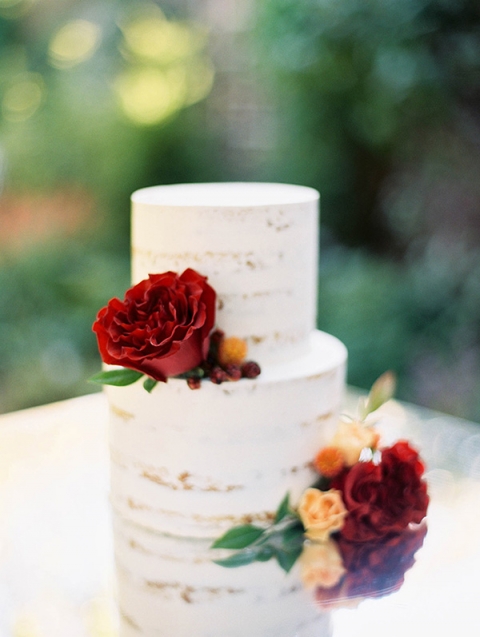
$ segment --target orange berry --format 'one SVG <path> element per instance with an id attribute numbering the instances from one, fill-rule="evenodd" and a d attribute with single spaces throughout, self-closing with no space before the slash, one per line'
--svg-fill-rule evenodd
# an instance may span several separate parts
<path id="1" fill-rule="evenodd" d="M 342 470 L 344 466 L 344 458 L 340 450 L 334 447 L 325 447 L 319 451 L 314 460 L 314 467 L 320 474 L 328 478 L 332 478 L 338 475 Z"/>
<path id="2" fill-rule="evenodd" d="M 246 357 L 248 349 L 245 341 L 236 337 L 227 337 L 220 342 L 218 348 L 218 362 L 223 366 L 231 364 L 240 365 Z"/>

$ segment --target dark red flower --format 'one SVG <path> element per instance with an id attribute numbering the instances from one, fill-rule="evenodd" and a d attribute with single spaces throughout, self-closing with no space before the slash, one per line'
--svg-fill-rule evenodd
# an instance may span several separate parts
<path id="1" fill-rule="evenodd" d="M 426 523 L 418 526 L 409 527 L 400 534 L 374 542 L 358 543 L 350 543 L 340 536 L 338 543 L 347 573 L 348 597 L 379 597 L 399 589 L 403 583 L 405 572 L 414 565 L 416 552 L 422 547 L 427 531 Z"/>
<path id="2" fill-rule="evenodd" d="M 411 523 L 420 523 L 425 516 L 429 502 L 426 483 L 422 478 L 424 467 L 417 452 L 405 441 L 400 441 L 391 447 L 381 450 L 381 460 L 379 464 L 372 462 L 359 462 L 332 483 L 332 487 L 342 490 L 344 502 L 348 512 L 341 534 L 345 539 L 356 542 L 370 541 L 401 533 Z"/>
<path id="3" fill-rule="evenodd" d="M 192 369 L 201 363 L 207 356 L 209 345 L 209 336 L 215 321 L 216 292 L 207 284 L 207 279 L 190 268 L 179 275 L 173 272 L 151 275 L 127 291 L 123 302 L 114 297 L 98 314 L 92 330 L 96 333 L 101 357 L 105 363 L 129 368 L 143 373 L 158 381 L 166 381 L 167 377 L 177 375 Z"/>
<path id="4" fill-rule="evenodd" d="M 333 605 L 348 605 L 348 600 L 381 597 L 399 589 L 403 585 L 405 573 L 415 564 L 415 555 L 422 546 L 427 532 L 426 523 L 418 526 L 409 527 L 400 534 L 379 540 L 361 543 L 348 541 L 340 534 L 336 539 L 337 545 L 341 555 L 346 574 L 339 584 L 335 588 L 329 589 L 316 588 L 316 600 L 323 609 Z"/>

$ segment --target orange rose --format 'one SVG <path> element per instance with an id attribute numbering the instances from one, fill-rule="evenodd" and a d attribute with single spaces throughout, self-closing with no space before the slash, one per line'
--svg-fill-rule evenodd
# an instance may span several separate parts
<path id="1" fill-rule="evenodd" d="M 310 589 L 320 587 L 329 589 L 337 585 L 346 572 L 343 563 L 341 555 L 335 542 L 330 540 L 324 543 L 305 543 L 304 547 L 299 559 L 301 571 L 301 578 L 305 588 Z"/>
<path id="2" fill-rule="evenodd" d="M 346 422 L 341 421 L 330 445 L 339 449 L 343 456 L 347 466 L 350 467 L 357 463 L 360 457 L 361 451 L 365 448 L 376 448 L 379 441 L 379 434 L 369 426 L 357 421 Z"/>
<path id="3" fill-rule="evenodd" d="M 310 539 L 320 541 L 325 541 L 332 532 L 340 530 L 343 526 L 345 517 L 347 514 L 341 495 L 340 491 L 334 489 L 324 492 L 314 488 L 309 488 L 303 493 L 297 510 L 306 531 L 306 536 Z"/>

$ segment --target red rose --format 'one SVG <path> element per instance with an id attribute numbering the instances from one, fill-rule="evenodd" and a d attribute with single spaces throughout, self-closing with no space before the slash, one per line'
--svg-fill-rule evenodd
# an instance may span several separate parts
<path id="1" fill-rule="evenodd" d="M 341 537 L 337 540 L 346 570 L 347 568 L 346 585 L 347 597 L 379 597 L 399 589 L 403 583 L 405 573 L 415 564 L 415 555 L 422 546 L 427 532 L 426 523 L 415 527 L 405 529 L 401 534 L 372 542 L 350 542 Z"/>
<path id="2" fill-rule="evenodd" d="M 167 378 L 191 370 L 206 358 L 209 347 L 209 336 L 215 321 L 216 292 L 207 284 L 207 279 L 191 269 L 187 269 L 180 276 L 173 272 L 151 275 L 127 291 L 123 302 L 114 297 L 98 314 L 92 329 L 96 333 L 101 357 L 105 363 L 126 367 L 143 373 L 156 380 L 165 382 Z"/>
<path id="3" fill-rule="evenodd" d="M 345 539 L 341 534 L 336 540 L 346 574 L 339 584 L 334 588 L 325 589 L 320 587 L 316 588 L 316 599 L 320 606 L 326 609 L 333 604 L 340 606 L 344 603 L 348 606 L 349 600 L 381 597 L 399 589 L 403 584 L 405 573 L 415 564 L 415 555 L 423 544 L 427 530 L 426 524 L 412 528 L 408 528 L 398 535 L 371 542 L 351 542 Z"/>
<path id="4" fill-rule="evenodd" d="M 401 533 L 411 522 L 420 523 L 425 516 L 429 501 L 426 484 L 422 479 L 424 468 L 417 452 L 405 441 L 401 441 L 390 447 L 382 450 L 380 463 L 366 462 L 359 462 L 332 483 L 332 487 L 342 490 L 344 502 L 348 512 L 341 534 L 348 540 L 361 542 L 374 540 L 390 535 Z"/>

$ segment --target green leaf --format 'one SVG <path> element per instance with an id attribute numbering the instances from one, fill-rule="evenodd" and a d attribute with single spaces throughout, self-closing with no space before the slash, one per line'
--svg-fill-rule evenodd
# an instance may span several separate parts
<path id="1" fill-rule="evenodd" d="M 241 549 L 250 545 L 254 542 L 264 533 L 264 529 L 251 525 L 244 525 L 232 528 L 213 543 L 212 548 L 218 548 Z"/>
<path id="2" fill-rule="evenodd" d="M 267 545 L 258 548 L 257 550 L 256 557 L 256 561 L 265 562 L 272 558 L 275 554 L 275 552 L 273 548 Z"/>
<path id="3" fill-rule="evenodd" d="M 247 549 L 247 550 L 238 552 L 234 554 L 227 558 L 216 560 L 212 560 L 217 564 L 227 568 L 233 568 L 245 565 L 250 564 L 257 560 L 258 554 L 256 550 Z"/>
<path id="4" fill-rule="evenodd" d="M 394 373 L 390 371 L 387 371 L 377 379 L 372 386 L 365 404 L 362 410 L 361 417 L 363 420 L 368 415 L 381 407 L 385 403 L 393 397 L 396 389 L 396 377 Z"/>
<path id="5" fill-rule="evenodd" d="M 298 546 L 293 550 L 275 550 L 275 556 L 278 563 L 283 570 L 288 573 L 296 562 L 302 551 L 302 546 Z"/>
<path id="6" fill-rule="evenodd" d="M 288 572 L 298 558 L 302 550 L 304 541 L 304 529 L 300 520 L 293 510 L 288 507 L 288 494 L 280 504 L 277 515 L 280 519 L 269 527 L 264 529 L 250 525 L 245 525 L 232 529 L 213 544 L 212 548 L 236 548 L 241 550 L 225 559 L 214 561 L 218 564 L 228 567 L 234 567 L 249 564 L 255 561 L 264 562 L 275 557 L 283 570 Z"/>
<path id="7" fill-rule="evenodd" d="M 157 384 L 159 382 L 153 379 L 154 378 L 147 377 L 144 382 L 143 386 L 146 391 L 150 393 Z"/>
<path id="8" fill-rule="evenodd" d="M 289 493 L 287 493 L 277 509 L 274 522 L 275 524 L 282 520 L 284 517 L 290 513 L 290 504 L 289 500 L 290 496 Z"/>
<path id="9" fill-rule="evenodd" d="M 319 476 L 317 480 L 311 485 L 312 487 L 322 491 L 328 491 L 331 487 L 331 478 L 328 478 L 324 476 Z"/>
<path id="10" fill-rule="evenodd" d="M 103 371 L 96 374 L 89 379 L 89 382 L 92 382 L 100 384 L 106 384 L 116 386 L 126 386 L 135 382 L 143 376 L 143 374 L 134 370 L 127 368 L 118 369 L 107 371 Z"/>
<path id="11" fill-rule="evenodd" d="M 282 535 L 282 546 L 291 549 L 300 547 L 303 545 L 304 537 L 305 532 L 302 524 L 299 519 L 296 524 L 285 529 Z"/>
<path id="12" fill-rule="evenodd" d="M 203 378 L 205 375 L 205 370 L 201 367 L 195 367 L 193 369 L 183 373 L 174 376 L 174 378 L 182 379 L 195 378 Z"/>

